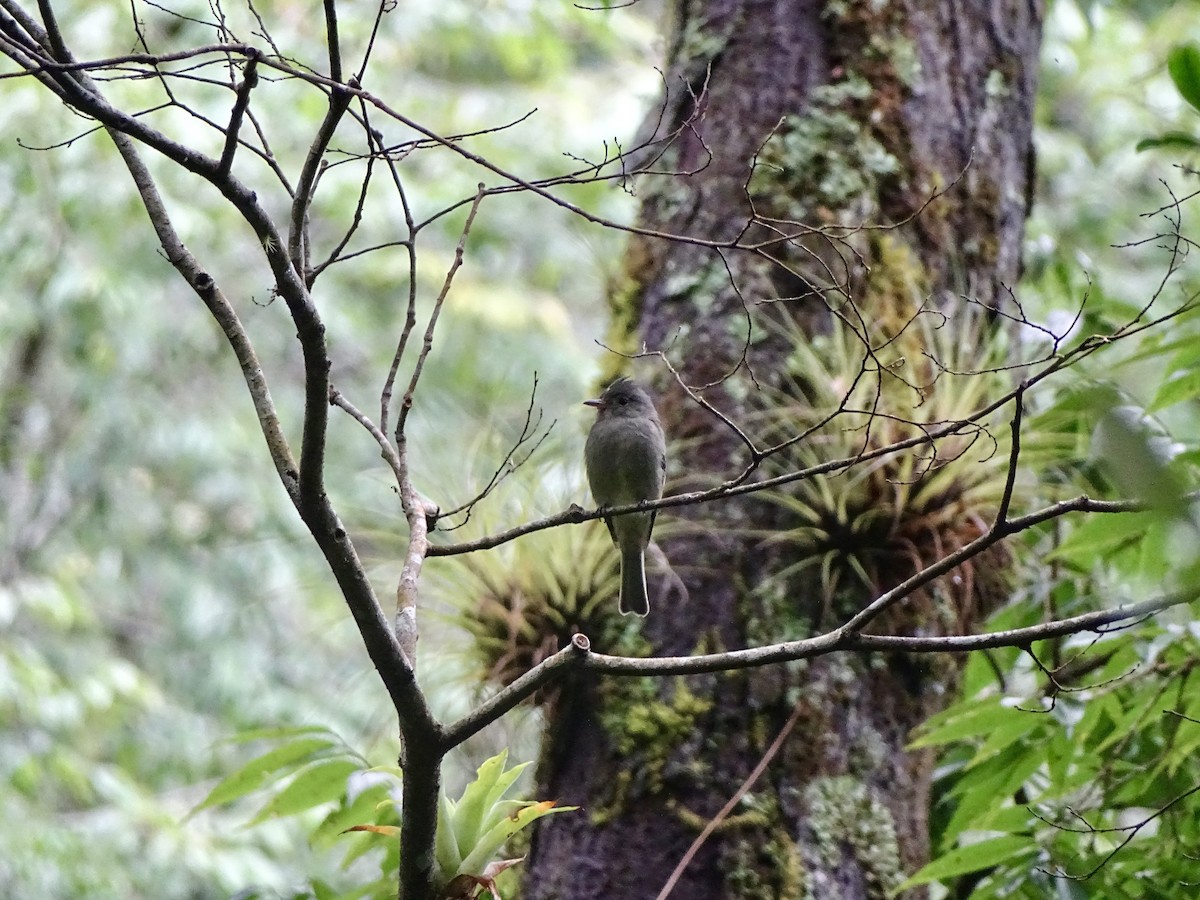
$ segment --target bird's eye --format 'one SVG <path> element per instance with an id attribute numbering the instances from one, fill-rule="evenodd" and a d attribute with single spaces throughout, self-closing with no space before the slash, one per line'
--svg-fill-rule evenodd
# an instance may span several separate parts
<path id="1" fill-rule="evenodd" d="M 619 399 L 619 403 L 623 406 L 627 405 L 628 401 L 628 398 L 623 397 Z"/>

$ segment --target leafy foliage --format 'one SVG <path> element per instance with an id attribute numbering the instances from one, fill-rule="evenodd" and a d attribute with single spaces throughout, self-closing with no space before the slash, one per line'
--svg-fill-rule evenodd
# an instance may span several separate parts
<path id="1" fill-rule="evenodd" d="M 1167 67 L 1172 81 L 1179 94 L 1196 112 L 1200 112 L 1200 45 L 1192 44 L 1182 44 L 1172 48 L 1167 58 Z M 1147 138 L 1138 142 L 1137 149 L 1167 148 L 1179 150 L 1193 150 L 1200 149 L 1200 140 L 1193 133 L 1182 131 L 1171 131 L 1154 138 Z"/>
<path id="2" fill-rule="evenodd" d="M 323 834 L 306 846 L 287 812 L 300 800 L 330 792 L 351 763 L 361 767 L 394 743 L 390 706 L 365 671 L 360 639 L 278 487 L 234 362 L 207 316 L 165 262 L 111 144 L 31 82 L 5 78 L 0 124 L 9 139 L 0 154 L 0 269 L 7 287 L 0 308 L 0 741 L 0 880 L 7 895 L 46 898 L 282 894 L 308 875 L 338 890 L 354 879 L 339 872 L 339 846 Z M 563 409 L 583 395 L 589 360 L 584 335 L 602 331 L 599 299 L 617 236 L 581 237 L 569 214 L 497 200 L 473 244 L 438 337 L 449 350 L 433 358 L 423 386 L 434 400 L 412 428 L 422 482 L 482 487 L 512 441 L 537 373 L 537 407 Z M 567 5 L 530 14 L 521 4 L 440 4 L 391 13 L 380 58 L 405 84 L 409 113 L 449 133 L 541 111 L 521 127 L 477 138 L 474 147 L 498 162 L 558 171 L 566 153 L 592 156 L 636 107 L 637 78 L 613 91 L 611 69 L 644 52 L 651 34 L 640 16 L 600 17 Z M 251 238 L 217 195 L 165 167 L 155 173 L 187 240 L 217 275 L 245 290 L 232 298 L 244 320 L 263 325 L 257 348 L 265 367 L 294 371 L 294 336 L 267 292 L 268 280 Z M 379 389 L 363 373 L 395 350 L 385 339 L 402 308 L 407 269 L 381 253 L 329 271 L 322 296 L 340 387 L 356 399 Z M 334 419 L 329 450 L 340 498 L 383 583 L 391 579 L 401 521 L 391 493 L 379 490 L 378 454 L 353 423 Z M 247 728 L 310 728 L 316 722 L 345 738 L 262 775 L 261 787 L 295 786 L 248 824 L 233 804 L 214 805 L 183 821 L 213 782 L 244 765 L 244 745 L 222 740 Z M 53 5 L 76 50 L 104 58 L 136 46 L 129 4 L 62 2 Z M 427 217 L 474 189 L 474 179 L 434 150 L 408 156 L 415 213 Z M 212 41 L 209 4 L 136 5 L 139 25 L 156 50 Z M 274 33 L 304 62 L 322 65 L 322 37 L 309 5 L 255 4 Z M 310 133 L 324 112 L 285 82 L 271 82 L 253 108 L 263 127 Z M 318 196 L 314 232 L 326 250 L 336 239 L 320 223 L 353 211 L 362 161 L 347 153 Z M 465 702 L 462 675 L 438 653 L 432 628 L 421 668 L 439 712 Z M 423 234 L 419 290 L 440 282 L 462 222 L 452 216 Z M 633 207 L 628 194 L 596 185 L 574 190 L 573 201 L 619 218 Z M 146 120 L 211 145 L 212 131 L 170 106 L 146 113 Z M 162 101 L 152 82 L 115 81 L 105 89 L 144 110 Z M 247 4 L 222 4 L 230 28 L 248 35 L 258 30 Z M 190 83 L 179 97 L 219 122 L 229 114 Z M 363 246 L 395 238 L 391 215 L 363 222 Z M 297 386 L 280 379 L 275 399 L 292 422 L 303 401 Z M 344 15 L 346 49 L 361 48 L 363 17 Z M 357 793 L 356 821 L 366 821 L 383 788 Z M 448 775 L 453 785 L 475 768 L 474 746 Z M 279 145 L 286 166 L 304 147 Z"/>
<path id="3" fill-rule="evenodd" d="M 389 713 L 364 675 L 360 647 L 282 502 L 231 362 L 207 322 L 158 257 L 129 187 L 110 173 L 114 154 L 99 138 L 81 138 L 49 98 L 6 79 L 0 125 L 30 146 L 70 145 L 35 153 L 10 143 L 0 155 L 0 266 L 9 299 L 0 304 L 0 469 L 4 500 L 0 574 L 0 882 L 17 897 L 184 897 L 201 893 L 332 896 L 390 891 L 400 849 L 351 827 L 395 828 L 396 771 L 370 762 L 391 742 Z M 1187 896 L 1197 873 L 1200 704 L 1194 699 L 1198 628 L 1183 614 L 1124 630 L 977 656 L 966 669 L 961 702 L 927 724 L 914 744 L 943 752 L 934 822 L 938 857 L 912 880 L 951 883 L 978 896 Z M 1131 162 L 1130 135 L 1161 131 L 1129 85 L 1165 60 L 1175 105 L 1159 115 L 1180 127 L 1142 145 L 1195 150 L 1194 113 L 1200 109 L 1200 49 L 1183 43 L 1178 9 L 1142 20 L 1110 7 L 1077 22 L 1068 3 L 1054 6 L 1040 131 L 1042 178 L 1021 293 L 1031 308 L 1095 334 L 1136 322 L 1162 261 L 1132 250 L 1089 260 L 1160 199 L 1157 169 Z M 1200 337 L 1194 317 L 1179 315 L 1168 329 L 1148 332 L 1035 410 L 1038 428 L 1074 451 L 1038 484 L 1053 496 L 1081 486 L 1145 498 L 1148 510 L 1030 536 L 1026 580 L 990 624 L 1010 628 L 1163 590 L 1197 589 L 1195 489 L 1200 461 Z M 524 413 L 535 368 L 546 407 L 564 407 L 582 393 L 605 280 L 616 237 L 579 233 L 567 215 L 500 201 L 479 230 L 440 338 L 454 351 L 434 357 L 427 385 L 438 401 L 414 431 L 429 482 L 488 481 Z M 584 154 L 633 120 L 637 89 L 615 67 L 648 44 L 648 25 L 635 17 L 604 18 L 564 5 L 438 3 L 405 10 L 402 34 L 381 52 L 410 83 L 414 114 L 447 132 L 491 125 L 499 108 L 514 120 L 537 105 L 537 124 L 475 139 L 486 156 L 554 171 L 563 153 Z M 383 336 L 407 276 L 385 261 L 331 272 L 326 304 L 341 386 L 364 393 L 361 360 L 388 358 Z M 515 770 L 493 756 L 455 804 L 446 799 L 439 847 L 443 876 L 478 875 L 502 839 L 551 809 L 524 805 L 513 819 L 500 799 Z M 162 181 L 183 211 L 184 238 L 207 246 L 216 270 L 257 272 L 220 203 L 168 172 Z M 383 581 L 391 580 L 398 519 L 369 475 L 345 490 Z M 127 50 L 127 8 L 114 3 L 56 4 L 65 26 L 98 56 Z M 412 154 L 417 213 L 431 216 L 473 187 L 437 150 Z M 439 277 L 461 223 L 451 215 L 431 233 L 416 277 L 422 292 Z M 176 4 L 191 20 L 143 9 L 150 37 L 190 39 L 209 6 Z M 345 472 L 372 472 L 376 454 L 348 427 L 334 433 L 331 455 Z M 270 4 L 304 59 L 321 58 L 308 28 L 310 8 Z M 443 708 L 461 701 L 461 679 L 430 652 L 421 667 Z M 631 208 L 627 194 L 594 185 L 574 189 L 573 201 L 620 218 Z M 303 101 L 263 107 L 265 114 L 312 124 L 321 110 Z M 259 346 L 267 361 L 285 366 L 295 352 L 285 328 Z M 322 192 L 315 218 L 352 208 L 353 190 Z M 251 290 L 236 300 L 245 316 L 268 319 L 279 312 Z M 391 239 L 390 222 L 366 222 L 363 246 Z M 353 185 L 355 158 L 328 171 L 330 185 Z M 549 119 L 586 132 L 582 148 L 546 124 Z M 112 87 L 149 98 L 153 84 L 129 83 Z M 279 402 L 294 411 L 299 391 L 285 384 Z M 270 745 L 247 763 L 243 748 L 258 741 Z M 342 293 L 370 302 L 337 305 Z M 808 516 L 821 497 L 797 505 Z"/>
<path id="4" fill-rule="evenodd" d="M 508 839 L 542 817 L 558 812 L 573 811 L 577 807 L 557 807 L 554 801 L 504 801 L 505 796 L 529 763 L 525 763 L 506 769 L 507 752 L 503 751 L 481 764 L 476 780 L 468 785 L 457 803 L 442 793 L 436 842 L 436 859 L 440 883 L 450 887 L 456 880 L 476 883 L 484 886 L 488 866 Z"/>
<path id="5" fill-rule="evenodd" d="M 1200 878 L 1200 828 L 1199 708 L 1192 698 L 1200 633 L 1187 606 L 1149 622 L 975 656 L 965 670 L 961 700 L 924 724 L 912 746 L 938 748 L 941 758 L 933 813 L 934 857 L 907 884 L 940 883 L 960 897 L 1184 897 Z M 1200 482 L 1200 391 L 1195 378 L 1200 326 L 1190 301 L 1195 276 L 1182 274 L 1181 297 L 1167 297 L 1172 324 L 1127 342 L 1103 367 L 1086 364 L 1038 412 L 1035 430 L 1077 443 L 1074 459 L 1042 472 L 1041 489 L 1141 497 L 1146 511 L 1078 520 L 1028 538 L 1022 587 L 988 624 L 992 630 L 1038 622 L 1045 614 L 1068 615 L 1173 591 L 1192 598 L 1200 591 L 1200 512 L 1192 492 Z M 1143 321 L 1153 284 L 1139 276 L 1154 260 L 1136 238 L 1079 279 L 1078 259 L 1042 257 L 1026 286 L 1026 300 L 1073 313 L 1077 336 Z M 1170 76 L 1183 97 L 1189 98 L 1194 54 L 1177 50 L 1170 53 Z M 1088 138 L 1068 135 L 1051 121 L 1041 134 L 1055 146 L 1044 178 L 1057 179 L 1063 142 Z M 1056 235 L 1057 253 L 1096 236 L 1084 217 Z M 1082 99 L 1096 112 L 1127 99 L 1099 91 Z M 1063 51 L 1085 56 L 1094 48 L 1081 39 L 1056 45 Z M 1119 207 L 1163 205 L 1132 190 Z M 1046 208 L 1030 227 L 1035 237 L 1059 213 Z"/>
<path id="6" fill-rule="evenodd" d="M 313 879 L 307 887 L 317 896 L 347 898 L 393 895 L 401 848 L 396 804 L 402 787 L 403 772 L 395 766 L 372 766 L 332 732 L 318 727 L 248 731 L 238 735 L 237 744 L 266 744 L 270 747 L 219 781 L 188 818 L 215 807 L 240 805 L 255 796 L 259 804 L 246 825 L 250 826 L 285 817 L 298 817 L 309 825 L 312 844 L 324 847 L 346 847 L 341 867 L 355 871 L 355 885 L 342 892 L 320 879 Z M 576 809 L 556 806 L 555 801 L 526 801 L 505 799 L 529 764 L 507 767 L 507 750 L 484 761 L 457 801 L 441 793 L 436 848 L 436 881 L 441 895 L 456 900 L 474 897 L 484 888 L 495 890 L 495 875 L 521 860 L 497 861 L 496 856 L 508 839 L 544 816 Z M 365 878 L 367 858 L 378 859 L 378 877 Z M 379 841 L 381 835 L 393 840 Z"/>
<path id="7" fill-rule="evenodd" d="M 1200 774 L 1195 748 L 1200 745 L 1200 709 L 1191 698 L 1200 634 L 1186 606 L 1157 620 L 974 657 L 966 670 L 962 700 L 925 724 L 913 746 L 943 749 L 934 822 L 939 852 L 910 882 L 979 880 L 970 897 L 1044 897 L 1057 891 L 1073 897 L 1183 896 L 1200 875 L 1195 862 Z M 1114 385 L 1063 394 L 1063 408 L 1048 410 L 1048 421 L 1077 420 L 1091 430 L 1092 464 L 1074 474 L 1088 479 L 1087 489 L 1143 497 L 1146 511 L 1084 520 L 1029 538 L 1028 556 L 1041 558 L 1040 566 L 1026 566 L 1026 584 L 989 623 L 992 630 L 1031 624 L 1048 613 L 1062 617 L 1170 592 L 1194 598 L 1200 589 L 1199 519 L 1193 489 L 1200 481 L 1195 417 L 1170 408 L 1200 399 L 1194 391 L 1183 391 L 1163 407 L 1154 406 L 1164 386 L 1185 378 L 1193 365 L 1172 341 L 1151 352 L 1144 346 L 1104 374 L 1122 376 L 1132 367 L 1158 369 L 1147 382 L 1152 402 L 1139 406 L 1135 392 Z M 1200 340 L 1194 316 L 1177 320 L 1176 335 L 1189 344 Z M 1173 427 L 1149 409 L 1170 416 Z"/>

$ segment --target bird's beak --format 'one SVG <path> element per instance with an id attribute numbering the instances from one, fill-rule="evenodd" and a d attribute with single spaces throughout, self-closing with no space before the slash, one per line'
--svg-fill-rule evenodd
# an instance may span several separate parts
<path id="1" fill-rule="evenodd" d="M 599 409 L 603 407 L 603 401 L 599 399 L 590 399 L 583 401 L 583 404 L 596 409 Z"/>

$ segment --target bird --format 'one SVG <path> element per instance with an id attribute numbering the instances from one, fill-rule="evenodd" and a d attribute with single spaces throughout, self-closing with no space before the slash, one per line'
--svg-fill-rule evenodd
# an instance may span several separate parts
<path id="1" fill-rule="evenodd" d="M 660 499 L 663 492 L 666 466 L 665 437 L 653 400 L 645 390 L 629 378 L 621 377 L 609 384 L 598 399 L 586 400 L 584 404 L 597 410 L 597 415 L 585 442 L 585 468 L 591 492 L 600 509 Z M 644 552 L 649 543 L 655 521 L 656 510 L 603 517 L 610 535 L 620 553 L 621 581 L 619 608 L 621 614 L 648 615 L 649 609 L 644 564 Z"/>

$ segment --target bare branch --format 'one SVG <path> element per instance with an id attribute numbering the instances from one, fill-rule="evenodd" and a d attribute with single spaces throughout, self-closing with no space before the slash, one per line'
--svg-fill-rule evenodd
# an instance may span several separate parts
<path id="1" fill-rule="evenodd" d="M 1069 618 L 1026 627 L 976 635 L 939 637 L 857 634 L 845 626 L 815 638 L 731 652 L 688 657 L 634 658 L 596 655 L 589 656 L 586 668 L 618 675 L 679 675 L 734 670 L 815 657 L 838 651 L 867 650 L 926 653 L 963 652 L 994 647 L 1020 647 L 1033 641 L 1136 622 L 1151 614 L 1193 601 L 1194 597 L 1172 594 L 1152 600 L 1096 611 Z"/>
<path id="2" fill-rule="evenodd" d="M 423 345 L 413 370 L 395 430 L 395 443 L 397 450 L 397 470 L 401 502 L 409 527 L 408 545 L 396 592 L 397 604 L 395 623 L 396 638 L 411 668 L 415 665 L 418 631 L 416 618 L 420 578 L 424 560 L 428 554 L 428 529 L 439 513 L 436 506 L 424 500 L 413 486 L 410 475 L 405 428 L 407 417 L 424 364 L 432 348 L 433 336 L 439 314 L 448 295 L 455 274 L 462 263 L 466 242 L 483 195 L 482 186 L 468 215 L 457 246 L 454 260 L 449 268 L 427 324 Z"/>
<path id="3" fill-rule="evenodd" d="M 846 625 L 812 638 L 728 652 L 684 657 L 626 657 L 592 654 L 586 636 L 576 634 L 574 644 L 543 661 L 443 732 L 446 749 L 457 745 L 509 711 L 540 688 L 561 676 L 569 666 L 616 676 L 649 676 L 690 675 L 739 670 L 818 657 L 836 652 L 870 650 L 921 653 L 959 653 L 999 647 L 1023 647 L 1035 641 L 1088 631 L 1105 631 L 1128 626 L 1162 610 L 1192 602 L 1196 598 L 1173 593 L 1159 598 L 1025 627 L 975 635 L 937 637 L 861 634 L 853 632 Z"/>
<path id="4" fill-rule="evenodd" d="M 1078 874 L 1071 874 L 1059 868 L 1052 871 L 1041 866 L 1037 867 L 1039 871 L 1051 876 L 1073 881 L 1083 881 L 1089 878 L 1102 868 L 1138 835 L 1141 830 L 1159 818 L 1180 802 L 1200 791 L 1200 783 L 1177 795 L 1149 815 L 1131 825 L 1108 828 L 1095 828 L 1089 825 L 1084 829 L 1085 833 L 1097 834 L 1112 833 L 1124 833 L 1124 837 L 1090 869 Z M 1057 828 L 1063 826 L 1047 822 Z"/>
<path id="5" fill-rule="evenodd" d="M 991 529 L 958 550 L 939 559 L 880 596 L 844 624 L 843 628 L 852 632 L 860 632 L 884 611 L 964 562 L 1012 535 L 1073 512 L 1087 511 L 1106 512 L 1129 512 L 1146 508 L 1144 503 L 1132 501 L 1095 501 L 1083 496 L 1058 502 L 1035 512 L 1001 522 L 997 520 Z"/>
<path id="6" fill-rule="evenodd" d="M 1014 396 L 1014 392 L 1001 401 L 990 404 L 984 410 L 965 421 L 948 423 L 923 435 L 910 438 L 876 449 L 747 484 L 728 482 L 708 490 L 670 495 L 660 499 L 606 510 L 587 510 L 574 506 L 562 512 L 474 540 L 451 544 L 430 546 L 429 556 L 451 556 L 492 548 L 528 534 L 565 524 L 577 524 L 606 515 L 619 515 L 627 512 L 653 510 L 691 505 L 766 490 L 832 472 L 841 471 L 859 463 L 879 458 L 947 436 L 959 433 L 972 426 L 972 420 L 980 418 Z M 1036 515 L 1046 514 L 1042 521 L 1073 511 L 1102 512 L 1120 512 L 1139 511 L 1147 508 L 1143 502 L 1133 500 L 1103 501 L 1082 496 L 1056 504 Z"/>
<path id="7" fill-rule="evenodd" d="M 395 8 L 395 0 L 379 0 L 367 45 L 355 77 L 358 82 L 362 83 L 378 35 L 383 16 L 387 12 Z"/>
<path id="8" fill-rule="evenodd" d="M 552 421 L 545 431 L 534 440 L 535 434 L 541 429 L 542 413 L 539 408 L 535 420 L 534 415 L 538 377 L 535 370 L 529 401 L 526 407 L 524 420 L 521 431 L 483 488 L 469 500 L 452 509 L 440 512 L 437 516 L 437 520 L 454 516 L 465 511 L 466 515 L 462 522 L 441 530 L 448 531 L 461 527 L 470 520 L 472 509 L 492 492 L 497 486 L 518 469 L 535 453 L 549 435 L 558 420 Z M 514 458 L 520 449 L 531 440 L 534 441 L 533 446 L 514 462 Z"/>
<path id="9" fill-rule="evenodd" d="M 406 251 L 408 266 L 408 279 L 406 303 L 406 318 L 380 396 L 380 427 L 386 434 L 395 381 L 408 341 L 416 326 L 417 277 L 416 234 L 412 209 L 394 158 L 383 150 L 381 134 L 369 126 L 366 104 L 362 103 L 362 119 L 367 128 L 368 142 L 374 156 L 377 152 L 384 158 L 401 204 L 408 236 L 403 245 Z"/>
<path id="10" fill-rule="evenodd" d="M 499 718 L 541 688 L 562 676 L 567 670 L 576 668 L 586 663 L 590 653 L 591 643 L 585 634 L 577 633 L 572 636 L 571 644 L 550 656 L 518 678 L 456 722 L 443 730 L 443 750 L 447 751 L 459 745 Z"/>
<path id="11" fill-rule="evenodd" d="M 366 204 L 368 194 L 372 181 L 373 169 L 376 158 L 376 154 L 367 154 L 366 168 L 362 178 L 358 198 L 352 218 L 342 237 L 330 252 L 325 261 L 315 266 L 308 276 L 310 287 L 324 270 L 335 262 L 339 261 L 341 253 L 349 243 L 361 225 Z M 386 431 L 386 420 L 381 420 L 381 429 Z M 368 128 L 368 134 L 370 139 L 370 132 Z"/>
<path id="12" fill-rule="evenodd" d="M 108 103 L 84 71 L 67 72 L 63 67 L 48 67 L 44 77 L 51 79 L 66 103 L 99 120 L 109 130 L 138 187 L 169 258 L 214 314 L 239 358 L 275 465 L 300 515 L 320 547 L 356 621 L 368 651 L 396 707 L 404 732 L 421 742 L 441 733 L 415 680 L 415 675 L 386 621 L 352 542 L 329 502 L 324 489 L 324 459 L 329 397 L 328 368 L 324 327 L 301 278 L 289 260 L 274 223 L 252 191 L 228 173 L 220 174 L 218 162 L 179 144 Z M 212 280 L 187 252 L 171 227 L 161 199 L 133 141 L 142 142 L 212 183 L 235 207 L 256 234 L 296 327 L 304 358 L 305 404 L 302 444 L 298 471 L 278 422 L 262 372 L 244 330 Z M 44 48 L 53 40 L 11 0 L 0 0 L 0 6 L 13 17 L 0 20 L 0 27 L 19 28 Z M 51 61 L 33 54 L 27 61 L 44 67 Z M 64 49 L 60 63 L 75 65 Z"/>
<path id="13" fill-rule="evenodd" d="M 233 351 L 241 368 L 271 457 L 284 488 L 295 503 L 299 500 L 298 469 L 280 423 L 263 370 L 253 346 L 236 312 L 219 287 L 190 252 L 176 233 L 156 184 L 129 137 L 113 130 L 110 134 L 130 173 L 167 258 L 210 311 Z"/>
<path id="14" fill-rule="evenodd" d="M 235 102 L 230 117 L 230 121 L 226 131 L 226 142 L 218 164 L 217 177 L 223 177 L 230 172 L 235 151 L 238 144 L 238 136 L 243 118 L 249 105 L 250 93 L 258 83 L 257 68 L 257 57 L 251 56 L 246 64 L 243 79 L 237 89 Z"/>
<path id="15" fill-rule="evenodd" d="M 38 0 L 38 8 L 42 15 L 48 41 L 48 45 L 57 59 L 61 61 L 67 61 L 70 57 L 62 37 L 50 0 Z"/>
<path id="16" fill-rule="evenodd" d="M 373 437 L 380 448 L 382 457 L 392 470 L 398 485 L 402 482 L 402 464 L 395 448 L 384 433 L 363 413 L 356 407 L 338 390 L 331 383 L 329 391 L 329 403 L 342 409 L 358 422 Z"/>
<path id="17" fill-rule="evenodd" d="M 427 323 L 422 347 L 417 359 L 403 399 L 395 430 L 397 444 L 401 442 L 408 416 L 424 366 L 433 345 L 433 336 L 441 310 L 447 297 L 455 275 L 462 264 L 464 258 L 466 242 L 481 202 L 486 193 L 483 185 L 480 184 L 474 201 L 467 216 L 457 244 L 453 261 L 447 272 Z"/>
<path id="18" fill-rule="evenodd" d="M 288 254 L 296 271 L 303 274 L 307 285 L 309 282 L 309 258 L 311 249 L 308 245 L 307 228 L 309 210 L 313 197 L 316 179 L 330 141 L 351 101 L 352 95 L 339 86 L 330 90 L 326 114 L 310 146 L 296 189 L 293 201 L 288 241 Z"/>
<path id="19" fill-rule="evenodd" d="M 1023 412 L 1024 394 L 1024 386 L 1018 388 L 1014 400 L 1014 408 L 1010 428 L 1011 437 L 1009 462 L 1007 468 L 1006 480 L 1001 500 L 994 519 L 993 530 L 1004 526 L 1007 520 L 1012 498 L 1019 466 L 1019 458 L 1021 443 L 1021 428 Z"/>
<path id="20" fill-rule="evenodd" d="M 342 82 L 342 63 L 336 4 L 336 0 L 323 0 L 326 29 L 326 38 L 329 54 L 330 79 L 335 82 Z"/>

